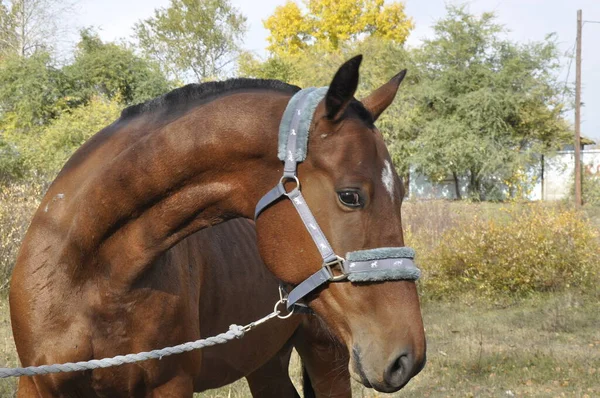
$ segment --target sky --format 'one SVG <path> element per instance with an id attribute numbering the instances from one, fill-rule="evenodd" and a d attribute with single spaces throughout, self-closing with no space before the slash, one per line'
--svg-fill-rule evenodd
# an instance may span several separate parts
<path id="1" fill-rule="evenodd" d="M 467 4 L 470 12 L 478 14 L 488 11 L 494 11 L 498 17 L 497 22 L 505 26 L 511 39 L 522 42 L 537 41 L 542 40 L 549 33 L 557 33 L 561 52 L 571 54 L 574 48 L 576 35 L 576 13 L 578 9 L 583 9 L 583 20 L 600 21 L 600 0 L 404 0 L 407 15 L 412 17 L 416 26 L 408 40 L 409 46 L 418 46 L 422 40 L 432 36 L 432 25 L 444 16 L 446 4 Z M 102 39 L 108 41 L 131 37 L 134 23 L 153 15 L 154 9 L 168 6 L 169 0 L 80 0 L 74 12 L 73 21 L 77 27 L 94 26 L 99 32 Z M 582 72 L 582 134 L 593 139 L 600 143 L 600 72 L 600 52 L 597 47 L 600 37 L 600 23 L 585 23 L 583 27 Z M 264 55 L 268 33 L 261 22 L 270 16 L 278 5 L 284 4 L 286 0 L 230 0 L 247 18 L 249 28 L 244 41 L 244 48 L 255 52 L 259 55 Z M 575 61 L 569 69 L 569 63 L 565 61 L 559 78 L 563 81 L 573 84 L 575 80 Z"/>

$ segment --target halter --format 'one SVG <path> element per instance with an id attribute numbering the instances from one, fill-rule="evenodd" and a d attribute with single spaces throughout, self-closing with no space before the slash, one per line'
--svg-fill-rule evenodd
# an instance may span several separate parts
<path id="1" fill-rule="evenodd" d="M 329 87 L 313 88 L 302 89 L 292 97 L 287 106 L 281 121 L 279 133 L 279 157 L 284 163 L 284 172 L 278 184 L 260 199 L 255 210 L 255 220 L 269 206 L 283 197 L 290 199 L 322 256 L 323 262 L 321 269 L 296 286 L 287 296 L 287 310 L 299 305 L 299 301 L 320 287 L 330 282 L 348 281 L 357 283 L 392 280 L 417 280 L 421 273 L 413 261 L 415 254 L 413 249 L 406 247 L 390 247 L 356 251 L 347 253 L 345 258 L 336 255 L 305 201 L 300 189 L 300 182 L 297 176 L 297 163 L 305 160 L 308 146 L 308 134 L 314 112 L 318 104 L 326 94 Z M 297 185 L 288 193 L 284 187 L 284 183 L 291 180 Z M 335 275 L 332 270 L 338 266 L 341 274 Z"/>

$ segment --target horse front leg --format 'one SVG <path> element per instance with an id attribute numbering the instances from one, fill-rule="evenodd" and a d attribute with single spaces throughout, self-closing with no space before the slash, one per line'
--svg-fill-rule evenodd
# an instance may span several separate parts
<path id="1" fill-rule="evenodd" d="M 268 398 L 300 398 L 289 376 L 288 370 L 292 349 L 292 345 L 290 341 L 272 358 L 259 368 L 245 377 L 248 383 L 253 397 Z"/>
<path id="2" fill-rule="evenodd" d="M 18 385 L 17 398 L 37 398 L 41 397 L 36 387 L 32 377 L 21 376 L 19 379 Z"/>

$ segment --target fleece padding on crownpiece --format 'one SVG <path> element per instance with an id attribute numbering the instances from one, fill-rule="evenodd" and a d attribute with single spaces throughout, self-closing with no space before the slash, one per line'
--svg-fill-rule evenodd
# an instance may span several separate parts
<path id="1" fill-rule="evenodd" d="M 307 147 L 309 132 L 315 110 L 317 106 L 327 93 L 328 87 L 316 88 L 312 87 L 297 92 L 289 101 L 280 123 L 279 135 L 278 158 L 284 162 L 286 158 L 288 137 L 290 133 L 290 127 L 294 114 L 297 110 L 298 102 L 302 94 L 307 93 L 308 96 L 301 111 L 301 118 L 298 128 L 296 132 L 297 136 L 295 159 L 298 162 L 305 161 L 307 154 Z"/>

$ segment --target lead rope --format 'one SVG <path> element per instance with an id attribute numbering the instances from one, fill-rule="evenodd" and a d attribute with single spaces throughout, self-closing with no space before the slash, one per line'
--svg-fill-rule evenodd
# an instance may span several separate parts
<path id="1" fill-rule="evenodd" d="M 284 315 L 277 309 L 282 304 L 285 308 L 286 299 L 280 294 L 280 300 L 275 304 L 273 312 L 258 320 L 243 326 L 232 324 L 227 332 L 219 334 L 215 336 L 161 349 L 125 355 L 121 355 L 110 358 L 97 359 L 72 363 L 72 362 L 60 364 L 33 366 L 22 368 L 0 368 L 0 379 L 12 377 L 41 375 L 55 373 L 70 372 L 74 372 L 119 366 L 143 361 L 151 359 L 161 359 L 167 356 L 179 354 L 203 348 L 226 343 L 232 340 L 244 337 L 245 333 L 253 329 L 259 325 L 275 318 L 285 319 L 290 317 L 294 313 L 292 311 Z"/>

